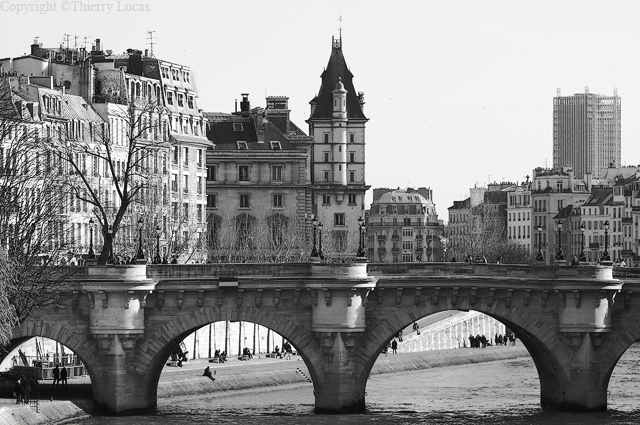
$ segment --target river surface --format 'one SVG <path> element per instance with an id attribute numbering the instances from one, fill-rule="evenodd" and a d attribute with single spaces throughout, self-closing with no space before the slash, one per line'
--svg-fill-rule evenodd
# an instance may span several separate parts
<path id="1" fill-rule="evenodd" d="M 579 425 L 640 424 L 640 343 L 635 343 L 620 360 L 613 373 L 609 386 L 608 411 L 599 413 L 561 413 L 541 408 L 539 404 L 540 390 L 537 372 L 531 358 L 526 358 L 388 374 L 371 375 L 368 383 L 366 399 L 367 413 L 354 415 L 315 415 L 312 384 L 299 385 L 175 400 L 160 399 L 157 414 L 149 416 L 115 417 L 94 417 L 67 422 L 67 424 L 97 425 L 144 424 L 154 425 L 193 424 L 256 424 L 264 425 L 301 424 L 416 424 L 453 425 L 474 423 L 491 424 L 572 424 Z"/>

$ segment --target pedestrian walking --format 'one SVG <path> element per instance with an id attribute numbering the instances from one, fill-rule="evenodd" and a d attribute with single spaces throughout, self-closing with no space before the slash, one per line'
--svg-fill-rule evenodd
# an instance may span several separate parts
<path id="1" fill-rule="evenodd" d="M 60 372 L 60 378 L 62 385 L 62 387 L 66 389 L 67 387 L 67 372 L 66 367 L 63 366 Z"/>
<path id="2" fill-rule="evenodd" d="M 393 354 L 397 354 L 397 350 L 398 344 L 396 340 L 394 339 L 391 344 L 392 352 Z"/>
<path id="3" fill-rule="evenodd" d="M 22 387 L 21 380 L 18 379 L 15 384 L 13 389 L 13 393 L 16 398 L 16 404 L 20 404 L 22 400 Z"/>
<path id="4" fill-rule="evenodd" d="M 59 366 L 57 363 L 56 366 L 53 370 L 53 381 L 52 388 L 54 385 L 57 389 L 59 387 L 60 379 L 60 371 Z"/>

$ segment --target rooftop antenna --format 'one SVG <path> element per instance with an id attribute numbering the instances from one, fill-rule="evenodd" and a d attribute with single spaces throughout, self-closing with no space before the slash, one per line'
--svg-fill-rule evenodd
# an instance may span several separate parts
<path id="1" fill-rule="evenodd" d="M 78 47 L 77 43 L 79 36 L 78 36 L 74 34 L 74 48 L 76 51 Z"/>
<path id="2" fill-rule="evenodd" d="M 341 36 L 342 28 L 342 16 L 340 11 L 339 20 L 339 31 L 340 45 L 342 42 Z"/>
<path id="3" fill-rule="evenodd" d="M 147 39 L 149 40 L 150 50 L 150 56 L 154 57 L 153 52 L 153 47 L 154 43 L 153 38 L 153 33 L 157 31 L 154 30 L 152 31 L 147 31 L 148 35 Z"/>
<path id="4" fill-rule="evenodd" d="M 93 37 L 91 36 L 85 36 L 84 38 L 84 42 L 83 42 L 85 50 L 87 45 L 87 40 Z"/>

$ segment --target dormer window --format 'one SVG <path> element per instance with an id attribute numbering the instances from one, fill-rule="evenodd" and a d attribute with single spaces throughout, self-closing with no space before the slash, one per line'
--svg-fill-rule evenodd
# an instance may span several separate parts
<path id="1" fill-rule="evenodd" d="M 237 146 L 239 150 L 248 150 L 248 146 L 246 141 L 237 141 Z"/>
<path id="2" fill-rule="evenodd" d="M 233 123 L 233 127 L 234 131 L 243 131 L 243 127 L 242 123 Z"/>
<path id="3" fill-rule="evenodd" d="M 282 150 L 281 143 L 278 141 L 271 141 L 270 143 L 272 150 Z"/>

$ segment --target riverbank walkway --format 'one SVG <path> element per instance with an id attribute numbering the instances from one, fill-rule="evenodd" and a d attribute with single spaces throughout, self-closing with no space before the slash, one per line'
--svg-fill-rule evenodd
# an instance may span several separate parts
<path id="1" fill-rule="evenodd" d="M 267 358 L 263 355 L 248 361 L 240 361 L 233 358 L 223 364 L 209 363 L 207 358 L 185 361 L 182 367 L 166 366 L 161 374 L 158 387 L 158 404 L 161 405 L 182 397 L 204 396 L 210 394 L 271 387 L 291 384 L 308 385 L 312 389 L 307 368 L 299 356 L 291 356 L 291 360 Z M 26 405 L 17 405 L 14 399 L 6 397 L 0 398 L 0 425 L 54 423 L 63 419 L 84 414 L 96 414 L 93 407 L 91 382 L 88 376 L 78 378 L 70 379 L 66 389 L 52 388 L 51 381 L 41 381 L 40 414 Z M 491 346 L 484 349 L 456 349 L 380 355 L 371 374 L 390 373 L 485 362 L 530 356 L 525 348 L 520 344 L 515 346 Z M 209 365 L 216 381 L 212 381 L 203 375 L 203 371 Z"/>

